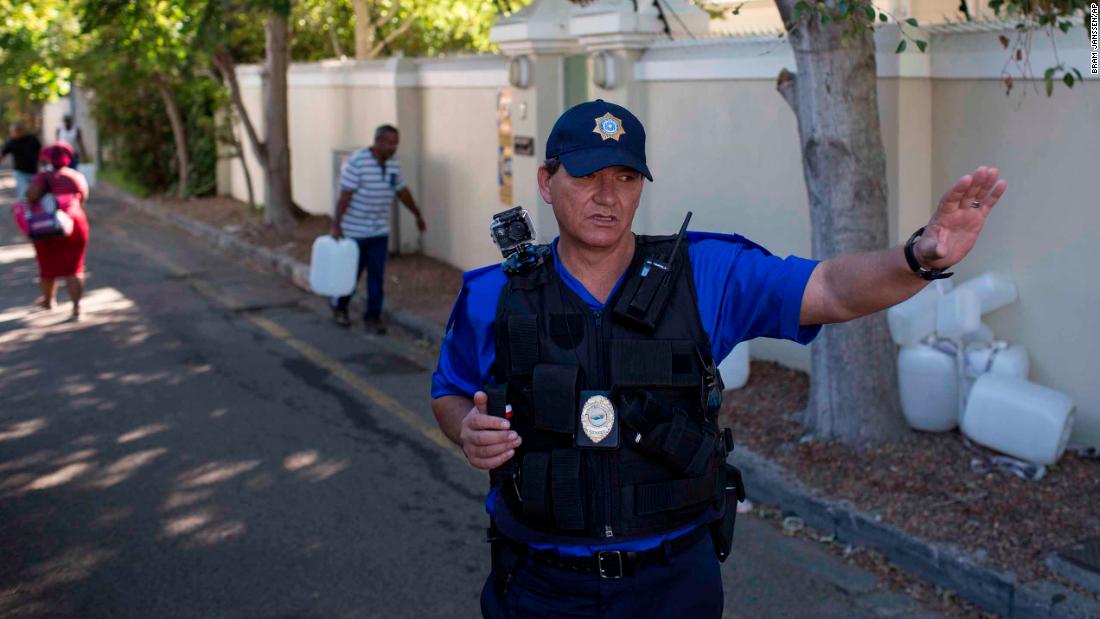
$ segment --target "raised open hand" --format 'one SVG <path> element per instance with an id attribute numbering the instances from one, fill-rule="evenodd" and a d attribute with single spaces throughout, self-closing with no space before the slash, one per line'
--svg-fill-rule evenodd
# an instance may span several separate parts
<path id="1" fill-rule="evenodd" d="M 924 232 L 914 245 L 914 253 L 921 265 L 927 268 L 938 269 L 948 268 L 960 262 L 973 248 L 983 228 L 987 217 L 1007 187 L 1006 180 L 998 180 L 998 168 L 981 166 L 972 174 L 961 177 L 950 190 L 945 193 Z"/>

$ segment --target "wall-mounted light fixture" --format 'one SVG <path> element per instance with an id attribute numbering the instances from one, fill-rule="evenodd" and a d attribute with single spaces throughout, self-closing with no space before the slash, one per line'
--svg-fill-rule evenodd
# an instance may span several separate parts
<path id="1" fill-rule="evenodd" d="M 529 88 L 533 73 L 530 59 L 526 56 L 515 56 L 510 59 L 508 67 L 508 75 L 509 83 L 514 87 L 521 89 Z"/>
<path id="2" fill-rule="evenodd" d="M 613 89 L 617 87 L 619 78 L 618 73 L 618 59 L 613 52 L 605 50 L 591 54 L 592 68 L 592 80 L 595 86 L 605 89 Z"/>

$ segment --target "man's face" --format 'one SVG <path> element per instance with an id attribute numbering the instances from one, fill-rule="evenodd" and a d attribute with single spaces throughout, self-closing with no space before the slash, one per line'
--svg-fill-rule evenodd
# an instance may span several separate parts
<path id="1" fill-rule="evenodd" d="M 396 153 L 399 143 L 399 137 L 397 133 L 390 131 L 385 131 L 375 140 L 374 147 L 375 153 L 385 159 L 392 157 Z"/>
<path id="2" fill-rule="evenodd" d="M 70 116 L 66 116 L 64 117 L 63 118 L 63 122 L 65 126 L 67 129 L 71 128 L 72 124 L 72 117 Z"/>
<path id="3" fill-rule="evenodd" d="M 544 201 L 551 204 L 562 236 L 592 248 L 612 248 L 630 231 L 633 219 L 639 204 L 645 178 L 632 168 L 621 166 L 608 167 L 584 177 L 572 177 L 562 165 L 553 176 L 543 167 L 539 169 L 538 177 L 540 193 Z"/>

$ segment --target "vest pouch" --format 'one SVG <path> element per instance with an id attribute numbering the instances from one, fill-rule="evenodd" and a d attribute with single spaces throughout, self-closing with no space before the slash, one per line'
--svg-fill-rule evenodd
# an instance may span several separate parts
<path id="1" fill-rule="evenodd" d="M 611 384 L 617 387 L 678 387 L 698 389 L 703 378 L 697 346 L 692 340 L 656 340 L 616 339 L 611 342 L 610 360 L 611 374 Z"/>
<path id="2" fill-rule="evenodd" d="M 573 435 L 576 427 L 577 415 L 577 406 L 581 376 L 580 366 L 572 365 L 540 364 L 534 367 L 532 395 L 534 413 L 533 418 L 534 427 L 538 430 L 563 434 Z"/>
<path id="3" fill-rule="evenodd" d="M 541 452 L 533 452 L 527 454 L 523 457 L 519 476 L 518 493 L 524 515 L 543 521 L 550 521 L 552 517 L 549 490 L 550 453 Z"/>
<path id="4" fill-rule="evenodd" d="M 668 425 L 674 415 L 672 408 L 655 398 L 648 390 L 623 390 L 619 396 L 620 409 L 624 427 L 624 443 L 651 457 L 658 458 L 662 455 L 661 451 Z M 664 429 L 658 432 L 659 427 Z"/>
<path id="5" fill-rule="evenodd" d="M 682 472 L 691 477 L 700 476 L 708 470 L 712 459 L 718 456 L 719 448 L 723 446 L 717 434 L 709 430 L 682 411 L 677 410 L 675 416 L 668 429 L 662 448 L 671 467 Z"/>
<path id="6" fill-rule="evenodd" d="M 670 468 L 688 477 L 699 477 L 709 470 L 713 458 L 720 457 L 725 446 L 718 434 L 692 418 L 681 409 L 672 407 L 645 391 L 634 391 L 623 395 L 623 420 L 630 429 L 625 442 L 643 453 L 660 461 Z"/>
<path id="7" fill-rule="evenodd" d="M 563 530 L 583 530 L 585 525 L 580 453 L 570 449 L 558 449 L 551 452 L 533 452 L 526 455 L 522 461 L 519 485 L 520 500 L 523 513 L 526 517 L 549 524 Z"/>
<path id="8" fill-rule="evenodd" d="M 712 522 L 709 526 L 716 554 L 720 562 L 724 562 L 729 556 L 731 551 L 737 512 L 737 503 L 745 498 L 745 493 L 740 470 L 725 463 L 725 484 L 723 513 L 722 517 Z"/>

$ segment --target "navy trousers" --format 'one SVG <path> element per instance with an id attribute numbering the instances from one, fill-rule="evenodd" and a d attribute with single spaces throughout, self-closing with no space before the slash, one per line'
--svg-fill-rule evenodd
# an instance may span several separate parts
<path id="1" fill-rule="evenodd" d="M 359 255 L 357 271 L 357 282 L 365 269 L 367 273 L 366 282 L 367 292 L 364 319 L 378 319 L 381 315 L 383 303 L 383 292 L 384 270 L 389 244 L 388 236 L 378 236 L 362 239 L 352 239 L 359 245 Z M 332 297 L 331 306 L 345 312 L 355 291 L 347 296 L 339 297 Z"/>
<path id="2" fill-rule="evenodd" d="M 496 576 L 491 573 L 482 591 L 481 606 L 484 619 L 557 619 L 586 618 L 597 619 L 651 617 L 665 619 L 719 619 L 722 615 L 724 600 L 719 563 L 710 537 L 706 536 L 688 550 L 671 557 L 668 563 L 648 566 L 636 573 L 619 579 L 603 579 L 597 574 L 577 573 L 532 559 L 521 559 L 508 590 L 502 594 L 496 583 Z"/>

